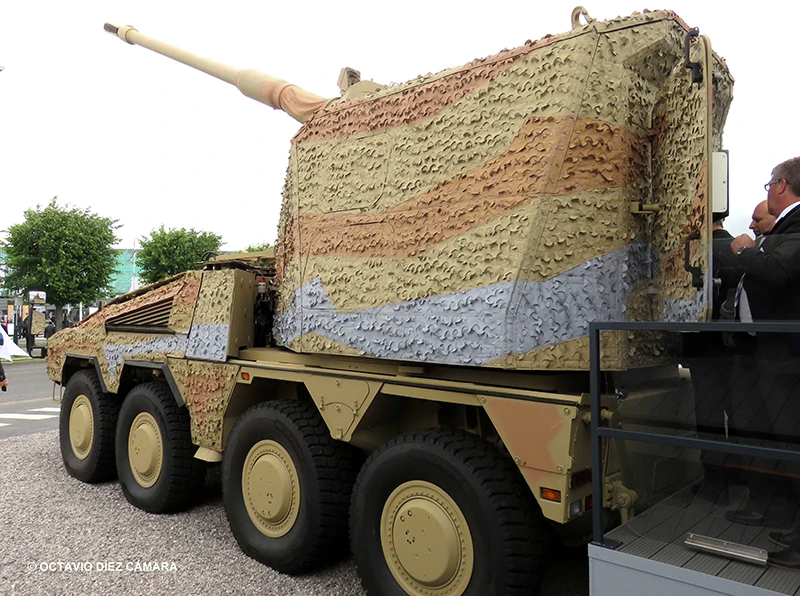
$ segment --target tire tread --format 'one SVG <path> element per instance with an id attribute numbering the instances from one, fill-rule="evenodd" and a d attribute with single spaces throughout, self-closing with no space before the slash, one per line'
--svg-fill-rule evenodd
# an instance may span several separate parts
<path id="1" fill-rule="evenodd" d="M 298 400 L 277 400 L 264 402 L 249 409 L 237 422 L 230 436 L 235 436 L 237 426 L 248 417 L 263 411 L 271 411 L 286 419 L 294 427 L 311 454 L 312 463 L 310 473 L 316 476 L 316 482 L 319 489 L 319 507 L 317 511 L 320 521 L 317 531 L 308 538 L 305 551 L 289 565 L 283 566 L 280 571 L 290 574 L 304 573 L 318 566 L 341 558 L 348 543 L 348 514 L 353 487 L 360 465 L 360 456 L 358 451 L 348 444 L 332 438 L 326 424 L 314 404 Z M 224 468 L 223 494 L 229 485 L 231 470 Z M 260 560 L 259 555 L 240 542 L 242 549 L 253 558 Z"/>
<path id="2" fill-rule="evenodd" d="M 204 481 L 205 469 L 204 463 L 194 457 L 195 445 L 191 442 L 190 419 L 188 410 L 179 408 L 169 387 L 163 382 L 149 382 L 136 386 L 133 390 L 148 393 L 153 401 L 161 411 L 166 425 L 166 437 L 161 437 L 165 452 L 163 458 L 172 460 L 171 473 L 167 480 L 167 487 L 161 496 L 154 502 L 142 508 L 150 513 L 169 513 L 183 510 L 191 505 Z"/>
<path id="3" fill-rule="evenodd" d="M 510 459 L 478 436 L 460 430 L 442 429 L 429 429 L 400 435 L 392 439 L 371 454 L 362 468 L 356 481 L 355 492 L 358 493 L 362 479 L 372 463 L 385 451 L 403 445 L 425 445 L 435 451 L 443 451 L 465 466 L 482 490 L 489 503 L 500 530 L 503 555 L 506 561 L 505 576 L 506 581 L 501 593 L 511 596 L 537 594 L 540 590 L 543 565 L 551 540 L 551 533 L 535 500 L 516 467 Z M 357 552 L 358 530 L 355 526 L 356 515 L 351 510 L 350 521 L 351 545 L 353 552 Z M 366 584 L 362 578 L 362 586 L 371 594 L 383 594 L 384 587 L 374 587 Z"/>
<path id="4" fill-rule="evenodd" d="M 62 451 L 62 457 L 70 475 L 88 483 L 96 483 L 115 479 L 117 475 L 115 455 L 115 437 L 117 420 L 120 408 L 120 400 L 114 396 L 104 392 L 95 371 L 91 370 L 82 370 L 75 373 L 67 383 L 67 390 L 70 390 L 70 385 L 75 385 L 82 382 L 88 386 L 91 395 L 87 396 L 90 400 L 97 405 L 96 428 L 93 441 L 97 441 L 97 454 L 91 466 L 80 472 L 69 467 Z M 60 428 L 65 422 L 67 434 L 69 427 L 69 411 L 62 409 L 60 416 L 68 419 L 64 422 L 60 422 Z M 61 448 L 72 449 L 69 445 L 69 439 L 67 435 L 66 442 Z"/>

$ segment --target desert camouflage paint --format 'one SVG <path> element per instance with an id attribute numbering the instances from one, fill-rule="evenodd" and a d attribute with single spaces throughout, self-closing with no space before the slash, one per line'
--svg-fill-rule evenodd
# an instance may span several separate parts
<path id="1" fill-rule="evenodd" d="M 523 369 L 588 369 L 588 322 L 594 320 L 699 320 L 705 316 L 710 288 L 694 289 L 683 267 L 684 241 L 691 230 L 702 231 L 701 241 L 692 244 L 692 264 L 707 271 L 709 230 L 707 178 L 708 134 L 718 149 L 734 82 L 723 62 L 714 56 L 713 92 L 709 92 L 710 76 L 697 86 L 682 63 L 687 26 L 672 12 L 651 12 L 588 25 L 446 71 L 387 88 L 363 98 L 337 101 L 316 112 L 293 138 L 280 225 L 277 264 L 280 295 L 275 331 L 280 343 L 298 352 L 354 354 L 411 361 Z M 614 334 L 604 340 L 604 365 L 618 368 L 649 363 L 664 350 L 655 335 Z M 631 213 L 635 203 L 659 206 L 658 213 Z M 703 54 L 698 41 L 691 48 L 695 61 Z"/>

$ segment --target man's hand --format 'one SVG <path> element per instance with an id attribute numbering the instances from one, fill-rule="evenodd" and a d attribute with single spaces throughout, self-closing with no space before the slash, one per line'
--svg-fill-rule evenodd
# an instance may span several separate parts
<path id="1" fill-rule="evenodd" d="M 732 253 L 737 254 L 741 248 L 751 248 L 755 247 L 755 241 L 747 234 L 741 234 L 735 238 L 730 245 Z"/>

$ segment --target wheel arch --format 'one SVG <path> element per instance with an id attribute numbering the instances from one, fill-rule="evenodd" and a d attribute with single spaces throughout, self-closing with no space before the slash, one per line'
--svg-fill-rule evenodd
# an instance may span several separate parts
<path id="1" fill-rule="evenodd" d="M 222 433 L 222 450 L 224 450 L 234 426 L 241 416 L 250 408 L 261 403 L 283 399 L 293 399 L 313 403 L 313 401 L 302 383 L 298 382 L 262 377 L 254 377 L 249 383 L 237 383 L 225 408 Z"/>
<path id="2" fill-rule="evenodd" d="M 78 372 L 84 370 L 94 370 L 104 393 L 111 393 L 105 382 L 97 356 L 88 356 L 67 354 L 62 370 L 61 383 L 61 387 L 66 387 L 70 379 Z"/>
<path id="3" fill-rule="evenodd" d="M 502 444 L 492 418 L 487 413 L 479 396 L 455 391 L 391 384 L 378 380 L 340 376 L 333 374 L 291 374 L 279 379 L 259 375 L 258 369 L 241 368 L 240 375 L 251 375 L 243 381 L 238 380 L 225 412 L 224 435 L 223 446 L 238 417 L 251 406 L 275 399 L 295 399 L 312 403 L 320 413 L 332 437 L 349 443 L 368 453 L 399 434 L 432 428 L 455 429 L 466 430 L 498 446 Z"/>
<path id="4" fill-rule="evenodd" d="M 455 394 L 447 395 L 442 392 L 438 399 L 421 396 L 387 392 L 381 389 L 354 424 L 349 442 L 369 453 L 392 438 L 405 433 L 435 428 L 454 430 L 463 430 L 480 437 L 498 448 L 502 448 L 502 442 L 491 418 L 476 398 Z"/>
<path id="5" fill-rule="evenodd" d="M 123 364 L 119 382 L 118 395 L 124 396 L 137 385 L 148 382 L 155 381 L 159 381 L 166 382 L 175 400 L 176 404 L 179 408 L 185 408 L 185 401 L 167 363 L 133 360 L 126 360 Z"/>

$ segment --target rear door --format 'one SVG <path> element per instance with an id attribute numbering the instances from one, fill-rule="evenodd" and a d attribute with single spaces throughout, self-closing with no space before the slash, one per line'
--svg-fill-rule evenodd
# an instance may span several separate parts
<path id="1" fill-rule="evenodd" d="M 710 316 L 711 294 L 713 283 L 709 274 L 711 261 L 710 160 L 713 139 L 712 122 L 712 88 L 710 43 L 706 37 L 696 37 L 690 42 L 689 57 L 695 63 L 698 76 L 681 61 L 673 69 L 658 92 L 652 116 L 652 176 L 653 202 L 659 209 L 652 217 L 650 240 L 660 261 L 654 277 L 661 308 L 656 320 L 679 322 L 705 320 Z"/>

